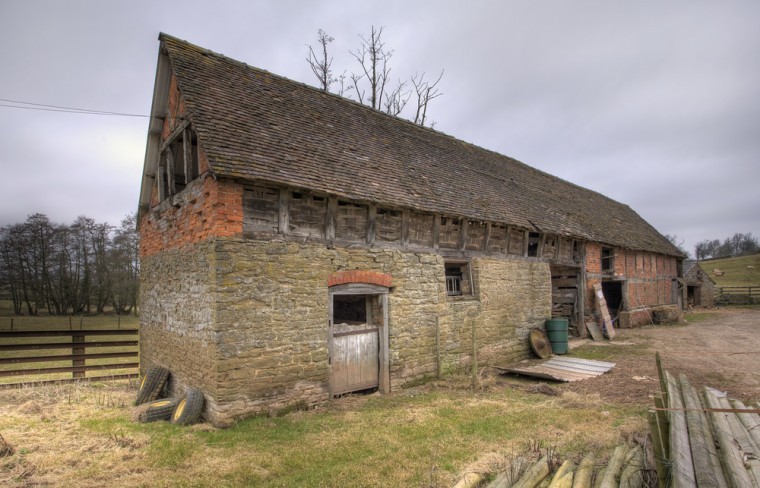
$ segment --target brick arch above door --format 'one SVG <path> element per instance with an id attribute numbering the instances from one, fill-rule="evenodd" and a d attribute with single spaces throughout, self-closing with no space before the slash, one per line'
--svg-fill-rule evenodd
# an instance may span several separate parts
<path id="1" fill-rule="evenodd" d="M 355 283 L 360 283 L 371 284 L 389 288 L 392 286 L 392 278 L 390 274 L 382 273 L 374 271 L 351 270 L 332 273 L 328 278 L 328 287 L 346 284 Z"/>

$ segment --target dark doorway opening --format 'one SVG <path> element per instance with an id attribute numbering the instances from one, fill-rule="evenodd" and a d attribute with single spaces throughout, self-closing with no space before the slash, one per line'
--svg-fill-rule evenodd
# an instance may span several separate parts
<path id="1" fill-rule="evenodd" d="M 623 282 L 621 281 L 602 281 L 602 289 L 610 315 L 617 316 L 622 304 L 623 298 L 622 288 Z"/>
<path id="2" fill-rule="evenodd" d="M 701 306 L 700 294 L 700 290 L 701 286 L 687 286 L 687 302 L 689 306 Z"/>

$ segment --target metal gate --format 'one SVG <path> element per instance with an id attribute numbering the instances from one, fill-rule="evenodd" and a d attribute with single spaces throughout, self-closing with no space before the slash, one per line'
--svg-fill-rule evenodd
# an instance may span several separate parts
<path id="1" fill-rule="evenodd" d="M 332 377 L 333 383 L 333 396 L 353 391 L 379 387 L 379 328 L 364 324 L 334 324 L 333 329 Z"/>

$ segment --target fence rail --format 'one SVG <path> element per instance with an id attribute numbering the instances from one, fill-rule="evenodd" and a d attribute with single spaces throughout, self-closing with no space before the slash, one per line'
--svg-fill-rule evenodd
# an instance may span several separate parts
<path id="1" fill-rule="evenodd" d="M 23 384 L 53 383 L 86 380 L 99 380 L 133 378 L 138 376 L 138 329 L 98 329 L 96 330 L 41 330 L 19 331 L 0 331 L 0 378 L 9 377 L 25 377 L 29 375 L 48 375 L 64 373 L 71 373 L 71 378 L 65 378 L 32 382 L 24 381 Z M 20 365 L 32 363 L 52 363 L 46 367 L 32 368 L 4 369 L 4 365 Z M 110 371 L 112 370 L 134 370 L 126 373 L 111 374 L 104 376 L 86 376 L 87 371 Z M 16 386 L 22 382 L 0 384 L 0 386 Z M 38 355 L 23 355 L 24 351 L 38 352 Z M 114 361 L 133 357 L 136 361 Z M 25 342 L 34 339 L 42 339 L 44 342 Z M 87 337 L 97 337 L 96 340 L 87 341 Z M 53 342 L 57 339 L 63 338 L 64 342 Z M 100 348 L 106 348 L 109 352 L 101 352 Z M 67 354 L 61 354 L 62 350 L 66 350 Z M 96 359 L 96 364 L 91 363 Z"/>

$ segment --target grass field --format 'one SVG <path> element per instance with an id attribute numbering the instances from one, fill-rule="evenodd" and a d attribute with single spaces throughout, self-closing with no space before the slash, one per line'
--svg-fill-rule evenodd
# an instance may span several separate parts
<path id="1" fill-rule="evenodd" d="M 760 254 L 754 254 L 756 255 L 700 261 L 700 265 L 715 282 L 718 287 L 733 286 L 760 286 Z M 718 268 L 725 273 L 721 276 L 716 276 L 713 270 Z"/>

